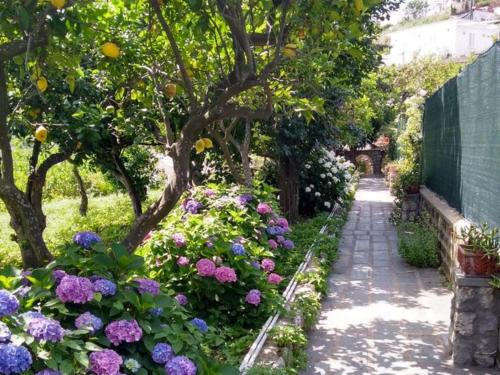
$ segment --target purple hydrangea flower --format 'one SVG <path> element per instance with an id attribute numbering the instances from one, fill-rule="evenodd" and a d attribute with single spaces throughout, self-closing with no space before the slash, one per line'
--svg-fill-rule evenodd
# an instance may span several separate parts
<path id="1" fill-rule="evenodd" d="M 289 250 L 294 248 L 295 246 L 294 242 L 291 240 L 286 240 L 283 242 L 283 246 L 284 248 Z"/>
<path id="2" fill-rule="evenodd" d="M 0 323 L 0 343 L 4 343 L 9 341 L 11 337 L 11 332 L 9 328 L 5 323 L 1 322 Z"/>
<path id="3" fill-rule="evenodd" d="M 235 270 L 229 267 L 224 266 L 222 267 L 217 268 L 214 275 L 217 280 L 222 283 L 229 283 L 236 282 L 237 280 L 237 276 Z"/>
<path id="4" fill-rule="evenodd" d="M 289 224 L 286 218 L 281 217 L 276 220 L 276 224 L 281 227 L 287 231 L 289 230 Z"/>
<path id="5" fill-rule="evenodd" d="M 19 306 L 19 302 L 15 295 L 6 290 L 2 289 L 0 291 L 0 318 L 5 316 L 9 316 L 12 315 L 18 310 Z"/>
<path id="6" fill-rule="evenodd" d="M 125 342 L 130 343 L 139 341 L 142 337 L 142 330 L 139 326 L 136 320 L 118 320 L 110 323 L 106 326 L 105 331 L 106 336 L 110 342 L 112 342 L 115 346 L 120 344 L 121 342 Z"/>
<path id="7" fill-rule="evenodd" d="M 269 259 L 265 259 L 261 261 L 262 269 L 267 272 L 272 272 L 275 268 L 275 264 L 273 260 Z"/>
<path id="8" fill-rule="evenodd" d="M 174 242 L 176 247 L 179 248 L 184 247 L 186 244 L 186 240 L 183 234 L 181 233 L 174 233 L 171 238 Z"/>
<path id="9" fill-rule="evenodd" d="M 26 325 L 30 323 L 33 319 L 44 318 L 46 317 L 41 313 L 37 311 L 30 311 L 21 314 L 18 316 L 22 319 Z"/>
<path id="10" fill-rule="evenodd" d="M 27 276 L 31 276 L 32 272 L 30 271 L 24 271 L 20 274 L 22 275 L 21 284 L 23 286 L 27 287 L 32 285 L 31 281 L 27 278 Z"/>
<path id="11" fill-rule="evenodd" d="M 206 322 L 202 319 L 198 318 L 194 318 L 189 322 L 192 324 L 201 332 L 204 333 L 208 332 L 208 326 Z"/>
<path id="12" fill-rule="evenodd" d="M 282 235 L 278 235 L 276 238 L 276 240 L 278 244 L 282 244 L 285 240 L 285 239 Z"/>
<path id="13" fill-rule="evenodd" d="M 209 248 L 212 248 L 214 246 L 212 242 L 209 240 L 205 242 L 205 246 Z"/>
<path id="14" fill-rule="evenodd" d="M 189 258 L 188 258 L 184 256 L 180 256 L 177 260 L 177 262 L 176 262 L 178 266 L 183 267 L 189 265 L 190 261 Z"/>
<path id="15" fill-rule="evenodd" d="M 73 240 L 75 244 L 85 249 L 90 249 L 93 245 L 102 241 L 100 237 L 96 234 L 92 232 L 84 231 L 85 232 L 80 232 L 74 235 Z"/>
<path id="16" fill-rule="evenodd" d="M 38 372 L 34 375 L 63 375 L 60 372 L 52 369 L 45 369 L 43 370 Z"/>
<path id="17" fill-rule="evenodd" d="M 155 363 L 164 365 L 165 364 L 171 360 L 174 356 L 174 352 L 171 346 L 165 343 L 159 343 L 154 346 L 152 353 L 152 358 Z"/>
<path id="18" fill-rule="evenodd" d="M 278 248 L 278 244 L 275 240 L 271 239 L 267 241 L 269 242 L 268 243 L 271 249 L 273 249 L 273 250 Z"/>
<path id="19" fill-rule="evenodd" d="M 192 214 L 197 214 L 198 212 L 203 206 L 200 202 L 199 202 L 194 199 L 190 198 L 183 201 L 182 206 L 185 211 Z"/>
<path id="20" fill-rule="evenodd" d="M 241 244 L 236 242 L 231 245 L 231 249 L 233 253 L 233 254 L 238 255 L 243 255 L 246 253 L 245 250 L 244 246 Z"/>
<path id="21" fill-rule="evenodd" d="M 269 204 L 261 202 L 262 203 L 259 203 L 257 207 L 257 211 L 260 215 L 264 215 L 272 213 L 272 209 Z"/>
<path id="22" fill-rule="evenodd" d="M 45 317 L 41 318 L 37 318 L 33 319 L 29 322 L 27 327 L 28 333 L 38 340 L 42 340 L 50 342 L 60 342 L 63 338 L 65 334 L 65 331 L 62 327 L 58 321 Z"/>
<path id="23" fill-rule="evenodd" d="M 266 230 L 268 234 L 274 236 L 282 235 L 286 232 L 285 231 L 282 227 L 278 226 L 269 226 Z"/>
<path id="24" fill-rule="evenodd" d="M 102 278 L 102 279 L 95 280 L 93 284 L 93 288 L 94 292 L 96 292 L 100 293 L 104 296 L 112 296 L 116 294 L 117 287 L 115 283 L 107 279 Z"/>
<path id="25" fill-rule="evenodd" d="M 252 261 L 251 264 L 252 267 L 258 269 L 260 269 L 260 263 L 256 261 Z"/>
<path id="26" fill-rule="evenodd" d="M 13 374 L 19 374 L 23 373 L 29 369 L 32 363 L 32 357 L 29 351 L 23 346 L 19 346 L 12 344 L 0 344 L 0 374 L 8 375 Z"/>
<path id="27" fill-rule="evenodd" d="M 94 287 L 92 282 L 88 278 L 69 275 L 66 275 L 60 282 L 56 289 L 56 293 L 58 297 L 63 303 L 70 302 L 77 304 L 83 304 L 91 301 L 94 297 Z"/>
<path id="28" fill-rule="evenodd" d="M 103 322 L 99 317 L 95 316 L 89 312 L 85 312 L 79 316 L 75 319 L 75 325 L 77 329 L 86 329 L 93 333 L 97 332 L 99 330 L 103 327 Z"/>
<path id="29" fill-rule="evenodd" d="M 175 299 L 179 305 L 186 305 L 188 303 L 188 299 L 184 294 L 180 294 L 180 293 L 175 296 Z"/>
<path id="30" fill-rule="evenodd" d="M 261 293 L 260 291 L 256 289 L 251 289 L 246 296 L 245 301 L 249 304 L 251 304 L 256 306 L 260 304 L 261 302 Z"/>
<path id="31" fill-rule="evenodd" d="M 199 260 L 196 264 L 198 275 L 205 277 L 211 277 L 215 274 L 216 268 L 216 266 L 214 262 L 208 259 L 204 258 L 204 259 Z"/>
<path id="32" fill-rule="evenodd" d="M 184 356 L 176 356 L 166 364 L 165 369 L 167 375 L 196 375 L 197 371 L 196 365 L 188 358 Z"/>
<path id="33" fill-rule="evenodd" d="M 135 279 L 135 281 L 138 285 L 138 289 L 139 293 L 143 294 L 145 293 L 149 293 L 153 295 L 158 295 L 160 292 L 160 284 L 157 282 L 153 280 L 144 278 L 137 278 L 139 279 Z"/>
<path id="34" fill-rule="evenodd" d="M 150 308 L 149 311 L 150 314 L 155 317 L 158 317 L 162 315 L 164 310 L 162 307 L 153 307 L 155 308 Z"/>
<path id="35" fill-rule="evenodd" d="M 67 276 L 67 273 L 65 271 L 58 269 L 57 269 L 52 272 L 52 277 L 57 285 L 58 284 L 59 284 L 62 279 L 66 276 Z"/>
<path id="36" fill-rule="evenodd" d="M 214 190 L 210 189 L 205 189 L 204 192 L 205 196 L 210 198 L 215 196 L 216 194 L 216 192 Z"/>
<path id="37" fill-rule="evenodd" d="M 244 206 L 248 204 L 248 203 L 254 199 L 253 195 L 251 194 L 243 194 L 238 197 L 238 202 L 239 200 L 240 205 Z"/>
<path id="38" fill-rule="evenodd" d="M 92 352 L 89 356 L 90 367 L 89 368 L 90 371 L 97 375 L 118 375 L 120 370 L 120 366 L 123 364 L 123 360 L 119 354 L 112 350 L 108 349 L 104 349 L 104 350 L 96 352 Z"/>

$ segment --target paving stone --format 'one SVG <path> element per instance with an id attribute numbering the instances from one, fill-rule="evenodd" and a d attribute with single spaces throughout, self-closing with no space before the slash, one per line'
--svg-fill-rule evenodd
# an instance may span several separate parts
<path id="1" fill-rule="evenodd" d="M 443 374 L 476 374 L 474 371 L 455 368 L 446 346 L 452 295 L 442 283 L 437 270 L 418 270 L 407 265 L 397 253 L 397 234 L 392 224 L 388 222 L 393 205 L 392 199 L 382 179 L 367 178 L 361 179 L 356 201 L 348 217 L 349 222 L 344 227 L 339 259 L 335 264 L 328 283 L 330 290 L 323 302 L 320 320 L 311 331 L 308 351 L 309 363 L 302 375 L 319 374 Z M 457 352 L 454 363 L 468 363 L 473 359 Z M 491 296 L 485 294 L 481 299 L 484 305 L 491 303 Z M 459 329 L 466 334 L 470 327 L 464 326 Z M 476 361 L 482 360 L 481 353 L 476 353 Z M 485 336 L 485 347 L 492 345 Z M 486 333 L 491 328 L 485 325 L 482 329 Z M 486 374 L 483 370 L 477 373 Z"/>

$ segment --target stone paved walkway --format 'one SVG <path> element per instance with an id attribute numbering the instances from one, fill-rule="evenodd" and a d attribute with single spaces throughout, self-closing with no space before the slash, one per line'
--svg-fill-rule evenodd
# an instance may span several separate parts
<path id="1" fill-rule="evenodd" d="M 393 201 L 382 179 L 368 178 L 361 180 L 354 204 L 343 232 L 339 257 L 329 281 L 330 291 L 323 302 L 322 310 L 318 323 L 311 331 L 308 351 L 309 365 L 303 374 L 468 374 L 476 373 L 487 374 L 487 370 L 472 371 L 453 368 L 446 347 L 452 294 L 444 285 L 438 272 L 433 269 L 417 269 L 407 265 L 399 256 L 397 250 L 397 235 L 394 227 L 387 221 L 392 210 Z"/>

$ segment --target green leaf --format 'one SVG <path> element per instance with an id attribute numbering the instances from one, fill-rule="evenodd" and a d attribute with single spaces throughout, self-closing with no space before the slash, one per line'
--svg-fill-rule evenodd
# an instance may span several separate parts
<path id="1" fill-rule="evenodd" d="M 74 355 L 75 360 L 81 364 L 84 368 L 88 368 L 89 364 L 89 359 L 86 353 L 84 352 L 75 352 Z"/>
<path id="2" fill-rule="evenodd" d="M 96 344 L 92 342 L 86 342 L 85 345 L 85 349 L 87 349 L 89 351 L 98 351 L 102 350 L 102 348 Z"/>

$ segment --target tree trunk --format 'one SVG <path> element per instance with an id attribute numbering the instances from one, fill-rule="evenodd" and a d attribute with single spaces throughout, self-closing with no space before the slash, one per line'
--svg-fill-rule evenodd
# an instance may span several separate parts
<path id="1" fill-rule="evenodd" d="M 83 180 L 78 170 L 77 164 L 73 164 L 73 173 L 77 183 L 79 192 L 81 199 L 80 205 L 79 209 L 80 215 L 84 217 L 87 216 L 88 210 L 88 198 L 84 184 Z"/>
<path id="2" fill-rule="evenodd" d="M 22 259 L 24 268 L 33 268 L 42 266 L 52 260 L 52 256 L 49 251 L 43 239 L 43 232 L 45 228 L 45 220 L 41 220 L 38 214 L 29 201 L 24 193 L 14 187 L 3 186 L 0 193 L 0 197 L 4 202 L 10 215 L 11 219 L 10 223 L 16 234 L 15 239 L 21 250 Z"/>
<path id="3" fill-rule="evenodd" d="M 279 162 L 279 177 L 280 199 L 280 206 L 286 218 L 292 223 L 297 221 L 299 217 L 299 182 L 297 166 L 294 160 L 285 156 L 281 156 Z"/>
<path id="4" fill-rule="evenodd" d="M 142 216 L 142 204 L 141 197 L 135 186 L 134 182 L 130 176 L 120 156 L 118 151 L 113 150 L 113 158 L 115 169 L 111 171 L 113 174 L 121 183 L 125 188 L 130 198 L 133 207 L 134 213 L 136 218 Z"/>
<path id="5" fill-rule="evenodd" d="M 173 166 L 171 170 L 167 172 L 167 184 L 160 198 L 147 209 L 141 216 L 137 217 L 125 239 L 121 243 L 132 252 L 142 243 L 147 234 L 157 226 L 163 218 L 165 218 L 175 206 L 188 186 L 189 178 L 188 174 L 190 159 L 191 144 L 187 142 L 183 144 L 186 149 L 177 151 L 173 151 L 177 154 L 173 157 Z"/>
<path id="6" fill-rule="evenodd" d="M 249 155 L 250 151 L 251 133 L 251 125 L 248 119 L 245 124 L 245 134 L 243 143 L 240 145 L 239 150 L 242 162 L 242 168 L 244 177 L 244 181 L 246 186 L 251 187 L 253 182 L 253 177 L 251 168 L 250 163 L 250 159 Z"/>

